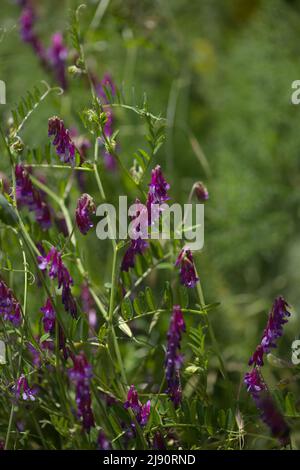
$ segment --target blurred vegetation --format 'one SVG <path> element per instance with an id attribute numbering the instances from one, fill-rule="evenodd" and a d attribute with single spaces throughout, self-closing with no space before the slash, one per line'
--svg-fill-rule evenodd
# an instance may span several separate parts
<path id="1" fill-rule="evenodd" d="M 300 28 L 300 0 L 203 0 L 199 1 L 175 0 L 110 0 L 101 20 L 95 21 L 94 15 L 99 2 L 86 0 L 87 8 L 81 15 L 86 37 L 88 60 L 100 79 L 105 72 L 110 72 L 118 86 L 123 88 L 129 101 L 141 103 L 145 92 L 152 111 L 167 117 L 167 138 L 158 158 L 172 187 L 172 199 L 186 202 L 193 183 L 201 179 L 208 187 L 210 198 L 205 208 L 205 247 L 196 260 L 208 302 L 220 302 L 220 306 L 211 313 L 223 354 L 238 383 L 247 366 L 247 360 L 258 341 L 273 299 L 278 294 L 283 294 L 297 312 L 300 308 L 299 285 L 300 238 L 299 234 L 300 172 L 300 108 L 291 104 L 291 82 L 300 78 L 299 42 Z M 17 28 L 18 7 L 8 0 L 1 0 L 1 25 L 4 31 L 0 41 L 0 79 L 6 80 L 8 105 L 0 108 L 4 113 L 36 82 L 43 79 L 50 81 L 27 45 L 21 43 Z M 50 32 L 66 30 L 69 10 L 82 2 L 70 1 L 44 1 L 37 2 L 40 18 L 38 29 L 45 42 L 49 42 Z M 47 141 L 47 120 L 50 114 L 58 114 L 56 97 L 40 108 L 25 130 L 24 139 L 29 146 L 36 146 Z M 131 137 L 143 139 L 137 118 L 122 113 L 120 121 L 121 156 L 129 166 L 136 144 Z M 74 115 L 89 102 L 88 91 L 84 94 L 80 80 L 71 80 L 72 102 L 68 94 L 63 98 L 60 113 L 70 125 L 76 124 L 83 131 L 79 118 L 74 123 Z M 292 340 L 300 335 L 300 318 L 295 315 L 288 325 L 278 353 L 283 359 L 290 360 Z M 89 261 L 95 279 L 105 278 L 105 265 L 99 264 L 93 252 Z M 106 259 L 98 241 L 94 240 L 95 252 Z M 115 174 L 109 176 L 111 191 L 117 181 Z M 46 123 L 41 134 L 41 119 Z M 276 377 L 276 369 L 269 372 Z"/>

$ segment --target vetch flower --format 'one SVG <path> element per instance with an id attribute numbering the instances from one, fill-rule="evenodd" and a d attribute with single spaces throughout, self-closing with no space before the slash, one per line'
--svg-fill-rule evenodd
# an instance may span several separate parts
<path id="1" fill-rule="evenodd" d="M 36 20 L 36 16 L 33 7 L 30 5 L 24 5 L 24 9 L 22 11 L 20 18 L 20 33 L 22 40 L 26 43 L 30 44 L 32 48 L 39 58 L 45 67 L 47 63 L 47 56 L 45 48 L 43 46 L 41 41 L 37 35 L 34 30 Z"/>
<path id="2" fill-rule="evenodd" d="M 137 421 L 140 425 L 140 426 L 144 426 L 147 424 L 150 414 L 151 406 L 151 402 L 149 399 L 143 406 L 139 400 L 138 394 L 136 390 L 134 385 L 131 385 L 127 395 L 127 399 L 125 403 L 124 402 L 124 406 L 125 410 L 130 408 L 134 413 Z"/>
<path id="3" fill-rule="evenodd" d="M 30 212 L 34 212 L 36 220 L 43 230 L 47 230 L 51 225 L 51 220 L 50 209 L 44 198 L 43 192 L 34 187 L 30 179 L 28 171 L 24 167 L 23 165 L 19 164 L 15 167 L 16 185 L 16 197 L 19 207 L 26 206 Z"/>
<path id="4" fill-rule="evenodd" d="M 48 298 L 45 305 L 40 309 L 44 315 L 43 316 L 43 323 L 45 332 L 48 333 L 53 332 L 55 325 L 55 321 L 56 317 L 54 309 L 51 300 Z"/>
<path id="5" fill-rule="evenodd" d="M 114 96 L 116 95 L 116 88 L 112 78 L 110 74 L 106 73 L 105 74 L 100 83 L 97 83 L 95 79 L 94 78 L 95 88 L 96 92 L 101 99 L 104 104 L 108 104 L 109 102 L 109 95 Z"/>
<path id="6" fill-rule="evenodd" d="M 37 390 L 33 388 L 30 388 L 27 380 L 24 374 L 22 374 L 17 381 L 16 385 L 13 388 L 15 395 L 17 399 L 22 399 L 25 401 L 29 400 L 34 401 Z"/>
<path id="7" fill-rule="evenodd" d="M 95 425 L 94 420 L 93 412 L 91 407 L 91 403 L 90 382 L 92 375 L 92 370 L 90 365 L 87 360 L 85 355 L 82 351 L 80 354 L 71 356 L 73 361 L 74 367 L 69 371 L 69 375 L 70 379 L 76 387 L 76 395 L 77 413 L 78 417 L 82 420 L 82 424 L 85 431 L 89 432 L 91 428 Z"/>
<path id="8" fill-rule="evenodd" d="M 138 254 L 142 254 L 148 246 L 148 244 L 144 237 L 149 234 L 144 232 L 146 224 L 147 227 L 147 215 L 145 205 L 144 207 L 137 198 L 135 202 L 136 206 L 136 217 L 132 217 L 132 223 L 133 225 L 131 229 L 134 238 L 131 238 L 129 247 L 126 251 L 123 258 L 121 266 L 121 271 L 126 271 L 127 273 L 131 267 L 132 269 L 135 265 L 135 258 Z M 140 222 L 144 216 L 145 224 L 142 223 L 142 227 Z M 134 223 L 137 218 L 139 222 Z"/>
<path id="9" fill-rule="evenodd" d="M 2 316 L 5 321 L 9 321 L 15 326 L 20 326 L 22 318 L 21 313 L 21 307 L 19 303 L 15 298 L 12 291 L 7 286 L 0 278 L 0 316 Z"/>
<path id="10" fill-rule="evenodd" d="M 278 338 L 282 336 L 283 332 L 283 325 L 288 322 L 287 318 L 290 316 L 290 312 L 288 310 L 289 306 L 282 296 L 277 297 L 273 304 L 272 309 L 269 315 L 268 321 L 265 329 L 260 343 L 257 347 L 254 353 L 251 357 L 249 361 L 249 365 L 256 364 L 254 365 L 263 366 L 264 363 L 263 358 L 264 354 L 268 354 L 272 348 L 276 348 L 276 342 Z"/>
<path id="11" fill-rule="evenodd" d="M 166 379 L 168 386 L 167 392 L 176 407 L 179 405 L 182 399 L 182 393 L 181 389 L 179 371 L 182 365 L 183 359 L 182 355 L 179 354 L 181 338 L 182 333 L 185 331 L 185 323 L 181 309 L 179 305 L 174 305 L 170 323 L 170 324 L 167 336 L 168 340 L 165 363 L 165 369 Z"/>
<path id="12" fill-rule="evenodd" d="M 207 189 L 205 185 L 201 182 L 197 182 L 194 186 L 194 192 L 196 196 L 199 201 L 205 201 L 209 199 L 209 194 Z"/>
<path id="13" fill-rule="evenodd" d="M 100 83 L 99 83 L 95 77 L 93 79 L 96 93 L 100 98 L 102 103 L 106 105 L 105 110 L 106 120 L 103 131 L 106 137 L 111 137 L 113 133 L 113 126 L 114 118 L 112 108 L 108 107 L 109 101 L 109 95 L 114 96 L 116 95 L 116 88 L 113 82 L 112 78 L 109 74 L 105 74 L 103 78 Z M 113 155 L 105 149 L 104 152 L 104 161 L 105 165 L 108 170 L 114 170 L 116 167 L 116 161 Z M 101 144 L 104 144 L 103 140 Z"/>
<path id="14" fill-rule="evenodd" d="M 248 391 L 251 395 L 260 413 L 261 418 L 263 421 L 270 429 L 272 436 L 279 439 L 280 443 L 285 446 L 289 443 L 289 428 L 282 415 L 278 409 L 264 381 L 258 368 L 254 367 L 252 371 L 246 374 L 244 380 Z"/>
<path id="15" fill-rule="evenodd" d="M 63 120 L 62 120 L 56 116 L 53 117 L 48 120 L 48 136 L 54 136 L 54 139 L 52 143 L 56 148 L 56 151 L 59 156 L 61 161 L 65 163 L 69 163 L 74 166 L 75 164 L 75 145 L 70 136 L 69 130 L 65 128 Z"/>
<path id="16" fill-rule="evenodd" d="M 192 253 L 189 249 L 181 249 L 181 251 L 175 263 L 175 266 L 180 267 L 180 275 L 181 283 L 185 286 L 189 288 L 194 288 L 198 280 L 196 273 Z"/>
<path id="17" fill-rule="evenodd" d="M 52 279 L 58 279 L 58 289 L 62 288 L 62 302 L 64 306 L 66 311 L 70 313 L 75 319 L 77 315 L 77 309 L 75 301 L 72 295 L 71 288 L 73 284 L 73 280 L 68 270 L 64 264 L 62 260 L 61 253 L 57 251 L 55 247 L 52 247 L 46 256 L 39 256 L 38 258 L 39 268 L 42 270 L 46 270 L 49 266 L 49 277 Z"/>
<path id="18" fill-rule="evenodd" d="M 56 78 L 58 82 L 63 89 L 67 89 L 66 68 L 66 61 L 68 53 L 67 49 L 63 42 L 63 37 L 60 32 L 56 32 L 51 39 L 51 45 L 47 53 L 48 57 Z"/>
<path id="19" fill-rule="evenodd" d="M 111 450 L 111 444 L 107 438 L 104 432 L 101 430 L 98 435 L 97 444 L 98 449 L 101 450 Z"/>
<path id="20" fill-rule="evenodd" d="M 149 186 L 147 201 L 147 206 L 149 217 L 149 223 L 155 222 L 151 218 L 151 207 L 153 204 L 158 205 L 165 203 L 169 198 L 167 191 L 170 189 L 170 185 L 166 181 L 162 173 L 161 167 L 158 164 L 152 171 L 151 176 L 151 180 Z"/>
<path id="21" fill-rule="evenodd" d="M 95 204 L 93 198 L 89 194 L 85 193 L 78 199 L 75 215 L 76 215 L 76 222 L 79 229 L 82 234 L 86 235 L 89 230 L 93 227 L 93 223 L 91 219 L 91 215 L 96 213 L 96 209 Z"/>
<path id="22" fill-rule="evenodd" d="M 95 328 L 97 324 L 97 316 L 95 308 L 95 303 L 90 292 L 90 290 L 87 282 L 84 282 L 81 287 L 81 295 L 82 309 L 83 311 L 88 317 L 89 324 L 91 328 Z"/>

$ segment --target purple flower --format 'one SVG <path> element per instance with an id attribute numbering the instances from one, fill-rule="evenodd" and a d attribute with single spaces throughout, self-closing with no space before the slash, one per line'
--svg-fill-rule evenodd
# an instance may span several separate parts
<path id="1" fill-rule="evenodd" d="M 270 394 L 258 368 L 254 366 L 253 370 L 245 375 L 244 381 L 247 387 L 247 391 L 251 394 L 260 413 L 261 418 L 270 429 L 273 437 L 278 438 L 281 444 L 285 446 L 289 443 L 289 428 L 273 400 Z"/>
<path id="2" fill-rule="evenodd" d="M 47 256 L 39 256 L 38 258 L 39 268 L 42 270 L 46 270 L 47 267 L 49 267 L 49 278 L 58 280 L 58 289 L 62 288 L 62 302 L 67 312 L 70 312 L 75 319 L 77 315 L 77 309 L 75 301 L 72 295 L 71 288 L 73 284 L 73 280 L 68 271 L 62 260 L 61 253 L 57 251 L 55 247 L 52 247 L 49 252 Z"/>
<path id="3" fill-rule="evenodd" d="M 185 248 L 181 250 L 181 251 L 176 261 L 175 266 L 180 267 L 180 275 L 181 283 L 185 286 L 189 288 L 193 288 L 196 284 L 199 279 L 196 275 L 193 258 L 192 254 L 190 250 Z"/>
<path id="4" fill-rule="evenodd" d="M 67 85 L 66 74 L 65 69 L 68 52 L 63 42 L 63 37 L 60 32 L 56 32 L 51 39 L 51 45 L 48 51 L 48 55 L 49 61 L 52 67 L 57 80 L 63 89 L 67 89 Z"/>
<path id="5" fill-rule="evenodd" d="M 44 198 L 44 193 L 35 188 L 32 183 L 30 179 L 28 171 L 20 164 L 18 164 L 15 169 L 16 183 L 16 197 L 19 207 L 26 206 L 28 210 L 35 213 L 35 217 L 37 222 L 43 230 L 47 230 L 51 225 L 51 219 L 50 210 Z"/>
<path id="6" fill-rule="evenodd" d="M 17 381 L 16 385 L 13 388 L 15 395 L 17 399 L 29 400 L 34 401 L 37 390 L 29 387 L 28 381 L 27 380 L 23 373 Z"/>
<path id="7" fill-rule="evenodd" d="M 99 433 L 97 441 L 97 445 L 99 450 L 111 450 L 111 445 L 104 432 L 101 430 Z"/>
<path id="8" fill-rule="evenodd" d="M 254 353 L 251 357 L 249 361 L 249 365 L 256 364 L 254 365 L 263 366 L 263 355 L 269 353 L 271 348 L 275 348 L 277 339 L 282 336 L 283 332 L 283 325 L 288 322 L 287 317 L 290 317 L 290 313 L 287 309 L 289 306 L 282 296 L 275 299 L 275 300 L 271 311 L 269 315 L 268 321 L 265 329 L 260 343 L 257 347 Z"/>
<path id="9" fill-rule="evenodd" d="M 194 191 L 196 196 L 199 201 L 205 201 L 209 199 L 209 194 L 207 189 L 203 183 L 201 182 L 199 182 L 194 185 Z"/>
<path id="10" fill-rule="evenodd" d="M 11 290 L 5 285 L 4 281 L 0 280 L 0 316 L 2 316 L 5 321 L 9 321 L 15 326 L 20 326 L 22 317 L 21 314 L 21 307 L 19 303 L 15 298 Z"/>
<path id="11" fill-rule="evenodd" d="M 116 88 L 113 82 L 112 78 L 109 74 L 105 74 L 103 78 L 99 84 L 96 78 L 93 79 L 96 92 L 99 97 L 100 97 L 103 104 L 108 105 L 109 103 L 108 95 L 115 96 L 116 92 Z M 114 118 L 113 113 L 111 107 L 106 107 L 105 110 L 106 116 L 106 120 L 103 131 L 106 137 L 111 137 L 113 133 L 113 124 Z M 105 165 L 108 170 L 114 170 L 116 166 L 116 162 L 114 156 L 110 154 L 107 150 L 104 150 L 104 161 Z"/>
<path id="12" fill-rule="evenodd" d="M 258 369 L 254 368 L 251 372 L 245 374 L 244 381 L 247 387 L 247 390 L 252 396 L 255 399 L 259 397 L 261 392 L 267 390 L 267 388 Z"/>
<path id="13" fill-rule="evenodd" d="M 42 358 L 40 352 L 40 351 L 35 348 L 32 343 L 28 343 L 27 346 L 28 350 L 32 356 L 32 360 L 34 367 L 38 368 L 41 366 L 42 362 Z M 44 340 L 40 345 L 41 349 L 44 351 L 48 351 L 52 353 L 54 350 L 54 342 L 50 340 Z M 36 340 L 39 341 L 39 339 L 37 336 Z"/>
<path id="14" fill-rule="evenodd" d="M 182 397 L 182 393 L 181 389 L 179 371 L 182 365 L 183 359 L 182 355 L 179 354 L 181 335 L 185 330 L 185 323 L 181 309 L 179 305 L 174 305 L 170 323 L 170 324 L 167 336 L 168 340 L 165 363 L 165 371 L 168 388 L 167 392 L 176 407 L 180 404 Z"/>
<path id="15" fill-rule="evenodd" d="M 89 230 L 93 227 L 93 223 L 90 216 L 96 212 L 95 204 L 92 197 L 89 194 L 85 193 L 78 199 L 75 215 L 76 213 L 76 222 L 79 229 L 82 234 L 86 235 Z"/>
<path id="16" fill-rule="evenodd" d="M 166 448 L 165 441 L 161 432 L 157 430 L 153 438 L 153 448 L 156 450 L 166 450 Z"/>
<path id="17" fill-rule="evenodd" d="M 266 393 L 263 393 L 257 402 L 257 406 L 261 412 L 261 418 L 263 421 L 270 429 L 272 436 L 278 439 L 282 446 L 288 445 L 290 441 L 290 430 L 283 416 L 277 407 L 275 403 L 270 394 Z"/>
<path id="18" fill-rule="evenodd" d="M 78 417 L 82 420 L 83 427 L 88 433 L 95 424 L 93 413 L 91 407 L 91 403 L 90 382 L 92 375 L 92 371 L 91 367 L 86 358 L 85 354 L 82 352 L 76 356 L 72 355 L 72 358 L 74 366 L 69 372 L 70 379 L 74 384 L 76 388 L 76 395 L 77 413 Z"/>
<path id="19" fill-rule="evenodd" d="M 143 406 L 139 400 L 138 394 L 136 390 L 134 385 L 131 385 L 127 395 L 127 399 L 125 403 L 124 402 L 124 406 L 125 410 L 130 408 L 134 413 L 137 421 L 140 425 L 140 426 L 144 426 L 147 424 L 150 414 L 151 406 L 151 402 L 149 399 Z"/>
<path id="20" fill-rule="evenodd" d="M 48 298 L 45 305 L 40 309 L 43 313 L 44 314 L 43 319 L 43 323 L 45 332 L 48 333 L 53 332 L 55 325 L 55 321 L 56 317 L 54 309 L 51 300 Z"/>
<path id="21" fill-rule="evenodd" d="M 131 227 L 132 234 L 135 238 L 131 238 L 130 244 L 124 255 L 121 266 L 121 270 L 128 272 L 131 267 L 132 269 L 135 265 L 135 259 L 136 255 L 141 254 L 145 251 L 149 244 L 144 239 L 147 234 L 144 231 L 145 225 L 147 224 L 147 215 L 145 206 L 141 204 L 137 198 L 135 204 L 136 204 L 137 214 L 135 218 L 132 218 Z M 142 227 L 140 222 L 135 223 L 136 218 L 140 221 L 144 218 L 145 222 Z"/>
<path id="22" fill-rule="evenodd" d="M 94 80 L 95 88 L 96 92 L 101 99 L 102 97 L 102 101 L 104 104 L 108 104 L 109 102 L 108 98 L 108 94 L 112 94 L 110 95 L 114 96 L 116 95 L 116 88 L 110 74 L 106 73 L 100 83 L 97 83 L 95 78 Z"/>
<path id="23" fill-rule="evenodd" d="M 97 324 L 97 316 L 95 308 L 95 304 L 90 292 L 90 290 L 87 282 L 84 282 L 81 287 L 81 294 L 82 308 L 83 312 L 87 314 L 90 327 L 95 328 Z"/>
<path id="24" fill-rule="evenodd" d="M 23 41 L 31 45 L 34 51 L 37 55 L 41 61 L 44 66 L 47 62 L 46 52 L 39 38 L 35 32 L 34 28 L 36 17 L 34 10 L 31 5 L 24 5 L 24 9 L 22 11 L 20 19 L 20 34 Z"/>
<path id="25" fill-rule="evenodd" d="M 121 266 L 121 270 L 124 271 L 128 272 L 129 268 L 133 268 L 135 265 L 135 258 L 137 254 L 142 254 L 148 246 L 147 242 L 141 238 L 136 239 L 138 240 L 131 240 L 129 248 L 126 251 L 123 258 Z"/>
<path id="26" fill-rule="evenodd" d="M 149 224 L 153 223 L 156 220 L 152 220 L 151 213 L 151 208 L 153 204 L 158 205 L 163 204 L 169 199 L 167 191 L 170 189 L 170 185 L 166 181 L 162 173 L 161 168 L 158 164 L 152 171 L 151 176 L 151 181 L 149 185 L 149 188 L 147 200 L 147 206 L 149 217 Z M 154 219 L 156 219 L 157 215 L 154 215 Z"/>
<path id="27" fill-rule="evenodd" d="M 61 161 L 65 163 L 70 163 L 71 165 L 75 165 L 75 145 L 72 140 L 70 136 L 69 130 L 65 128 L 63 120 L 55 116 L 50 118 L 48 122 L 48 136 L 54 136 L 53 144 L 56 148 L 56 151 L 59 156 Z"/>

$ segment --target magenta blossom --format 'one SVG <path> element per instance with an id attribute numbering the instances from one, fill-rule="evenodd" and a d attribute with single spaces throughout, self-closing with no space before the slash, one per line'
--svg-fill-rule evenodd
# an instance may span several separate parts
<path id="1" fill-rule="evenodd" d="M 107 438 L 104 432 L 101 430 L 98 435 L 97 444 L 98 449 L 101 450 L 111 450 L 111 444 Z"/>
<path id="2" fill-rule="evenodd" d="M 93 223 L 91 219 L 91 215 L 95 214 L 96 210 L 95 204 L 92 197 L 89 194 L 85 193 L 78 199 L 75 215 L 76 213 L 76 222 L 79 229 L 82 234 L 86 235 L 89 230 L 93 227 Z"/>
<path id="3" fill-rule="evenodd" d="M 185 323 L 181 309 L 179 305 L 174 305 L 169 328 L 167 336 L 168 340 L 165 363 L 165 371 L 168 388 L 167 392 L 176 407 L 180 404 L 182 398 L 182 394 L 180 382 L 179 371 L 182 365 L 183 359 L 182 355 L 179 353 L 180 347 L 181 335 L 185 330 Z"/>
<path id="4" fill-rule="evenodd" d="M 206 187 L 202 182 L 199 182 L 194 185 L 194 191 L 196 196 L 199 201 L 205 201 L 209 199 L 209 195 L 208 191 Z"/>
<path id="5" fill-rule="evenodd" d="M 28 172 L 23 165 L 19 164 L 15 167 L 16 185 L 16 197 L 19 207 L 27 206 L 28 210 L 34 212 L 36 220 L 43 230 L 47 230 L 51 225 L 51 220 L 50 209 L 46 203 L 44 193 L 33 186 Z"/>
<path id="6" fill-rule="evenodd" d="M 151 209 L 153 205 L 160 205 L 165 203 L 169 198 L 167 191 L 170 189 L 170 185 L 166 181 L 162 173 L 161 167 L 158 164 L 152 171 L 147 200 L 147 205 L 149 220 L 149 224 L 154 224 L 155 220 L 159 214 L 154 214 L 154 217 L 151 216 Z"/>
<path id="7" fill-rule="evenodd" d="M 95 307 L 95 303 L 92 296 L 87 282 L 84 282 L 81 287 L 81 295 L 82 309 L 83 311 L 88 317 L 89 324 L 91 328 L 95 328 L 97 324 L 97 315 Z"/>
<path id="8" fill-rule="evenodd" d="M 132 217 L 131 227 L 132 234 L 134 237 L 130 239 L 130 244 L 125 253 L 122 262 L 121 266 L 121 270 L 128 272 L 131 267 L 132 269 L 135 265 L 135 258 L 138 254 L 142 254 L 148 246 L 148 244 L 144 238 L 148 235 L 145 232 L 145 225 L 147 225 L 147 215 L 145 206 L 141 204 L 137 198 L 135 202 L 136 208 L 136 217 Z M 146 224 L 142 222 L 145 220 Z"/>
<path id="9" fill-rule="evenodd" d="M 73 284 L 73 280 L 68 271 L 62 260 L 61 254 L 54 246 L 49 251 L 47 256 L 39 256 L 38 258 L 39 268 L 42 270 L 46 270 L 49 266 L 49 277 L 52 279 L 58 279 L 58 288 L 62 288 L 62 301 L 66 311 L 71 313 L 74 318 L 77 316 L 77 309 L 76 304 L 71 291 L 71 287 Z"/>
<path id="10" fill-rule="evenodd" d="M 55 327 L 55 321 L 56 317 L 54 309 L 51 300 L 48 298 L 45 305 L 40 309 L 44 315 L 43 316 L 43 321 L 44 329 L 46 333 L 53 332 L 53 331 Z"/>
<path id="11" fill-rule="evenodd" d="M 73 368 L 69 370 L 69 375 L 70 379 L 74 384 L 76 388 L 76 395 L 77 413 L 78 417 L 82 420 L 82 424 L 85 431 L 90 432 L 91 427 L 95 426 L 93 412 L 91 406 L 90 381 L 92 377 L 92 370 L 90 365 L 87 360 L 86 355 L 82 352 L 76 356 L 72 355 L 73 364 L 74 364 Z"/>
<path id="12" fill-rule="evenodd" d="M 129 409 L 129 408 L 134 412 L 137 422 L 141 425 L 139 426 L 144 426 L 147 424 L 150 414 L 151 406 L 151 402 L 149 399 L 143 406 L 139 400 L 137 391 L 136 390 L 134 385 L 131 385 L 127 395 L 127 400 L 124 404 L 125 409 Z"/>
<path id="13" fill-rule="evenodd" d="M 280 443 L 285 446 L 290 442 L 289 436 L 290 430 L 282 415 L 278 409 L 266 385 L 263 380 L 259 370 L 256 366 L 253 370 L 245 375 L 244 381 L 247 387 L 247 390 L 251 395 L 257 407 L 260 412 L 261 418 L 263 421 L 270 429 L 272 436 L 279 439 Z"/>
<path id="14" fill-rule="evenodd" d="M 22 40 L 26 43 L 30 44 L 32 48 L 45 67 L 47 63 L 47 56 L 46 51 L 43 46 L 41 41 L 38 36 L 34 30 L 36 20 L 36 16 L 33 7 L 30 5 L 24 5 L 24 9 L 22 11 L 20 19 L 20 33 Z"/>
<path id="15" fill-rule="evenodd" d="M 58 82 L 63 89 L 67 89 L 66 68 L 66 61 L 68 53 L 67 49 L 63 42 L 63 37 L 60 32 L 56 32 L 51 39 L 51 45 L 48 51 L 48 58 Z"/>
<path id="16" fill-rule="evenodd" d="M 181 283 L 185 286 L 189 288 L 193 288 L 196 284 L 199 279 L 196 274 L 193 258 L 192 254 L 190 250 L 185 248 L 181 250 L 174 266 L 180 267 L 180 277 Z"/>
<path id="17" fill-rule="evenodd" d="M 275 299 L 275 300 L 271 311 L 269 315 L 268 321 L 265 329 L 260 343 L 257 347 L 254 353 L 251 357 L 249 361 L 249 365 L 256 364 L 254 365 L 263 366 L 263 355 L 269 353 L 271 348 L 276 348 L 276 342 L 278 338 L 282 336 L 283 330 L 283 326 L 288 320 L 286 319 L 290 316 L 290 312 L 287 310 L 289 306 L 282 296 Z"/>
<path id="18" fill-rule="evenodd" d="M 70 136 L 69 130 L 65 128 L 63 120 L 62 120 L 56 116 L 53 117 L 48 120 L 48 136 L 54 136 L 53 144 L 56 148 L 57 155 L 59 155 L 61 161 L 65 163 L 70 163 L 73 167 L 75 164 L 75 145 Z"/>
<path id="19" fill-rule="evenodd" d="M 17 381 L 16 385 L 13 388 L 15 395 L 17 399 L 21 399 L 25 401 L 29 400 L 34 402 L 37 391 L 37 390 L 33 388 L 30 388 L 27 380 L 24 374 L 22 374 Z"/>
<path id="20" fill-rule="evenodd" d="M 4 281 L 0 280 L 0 316 L 2 316 L 5 321 L 9 321 L 15 326 L 20 326 L 22 318 L 21 311 L 21 307 L 19 303 L 15 298 L 12 291 L 7 286 Z"/>

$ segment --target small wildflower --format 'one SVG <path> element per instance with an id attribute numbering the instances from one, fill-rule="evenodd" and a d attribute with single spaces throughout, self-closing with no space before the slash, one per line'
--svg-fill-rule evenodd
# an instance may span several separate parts
<path id="1" fill-rule="evenodd" d="M 105 74 L 103 78 L 99 84 L 94 77 L 94 84 L 97 95 L 99 96 L 103 104 L 108 105 L 109 103 L 109 94 L 113 97 L 116 93 L 116 88 L 113 82 L 112 78 L 109 74 Z M 113 128 L 114 116 L 111 107 L 106 106 L 105 111 L 106 116 L 106 120 L 103 131 L 106 137 L 110 138 L 113 134 Z M 116 166 L 116 161 L 114 157 L 110 152 L 105 149 L 104 152 L 104 159 L 105 167 L 109 170 L 115 170 Z M 104 144 L 104 142 L 101 143 Z"/>
<path id="2" fill-rule="evenodd" d="M 153 449 L 158 450 L 166 450 L 166 446 L 165 441 L 161 432 L 160 431 L 156 431 L 154 436 L 153 439 Z"/>
<path id="3" fill-rule="evenodd" d="M 185 248 L 181 250 L 181 251 L 176 261 L 175 266 L 180 267 L 180 275 L 181 283 L 185 286 L 189 288 L 193 288 L 196 284 L 199 279 L 196 275 L 196 273 L 192 254 L 190 250 Z"/>
<path id="4" fill-rule="evenodd" d="M 185 323 L 181 309 L 179 305 L 174 305 L 170 323 L 170 324 L 167 336 L 168 340 L 165 363 L 165 371 L 168 388 L 167 392 L 176 407 L 180 404 L 182 397 L 181 387 L 180 382 L 179 371 L 182 365 L 183 359 L 182 355 L 179 354 L 181 335 L 185 330 Z"/>
<path id="5" fill-rule="evenodd" d="M 20 19 L 20 33 L 22 40 L 26 43 L 30 44 L 32 48 L 38 57 L 41 61 L 44 66 L 47 62 L 46 52 L 39 38 L 35 32 L 34 28 L 36 20 L 36 16 L 33 7 L 30 5 L 24 5 L 24 9 L 22 11 Z"/>
<path id="6" fill-rule="evenodd" d="M 0 316 L 2 316 L 5 321 L 9 321 L 15 326 L 20 326 L 22 317 L 21 314 L 21 307 L 19 303 L 15 298 L 12 292 L 2 280 L 0 280 Z"/>
<path id="7" fill-rule="evenodd" d="M 169 198 L 167 191 L 170 189 L 170 185 L 166 181 L 162 173 L 161 168 L 158 164 L 152 171 L 147 200 L 147 206 L 149 217 L 149 223 L 155 222 L 151 218 L 151 207 L 153 204 L 158 205 L 164 204 Z"/>
<path id="8" fill-rule="evenodd" d="M 285 446 L 289 443 L 289 428 L 282 415 L 278 409 L 263 380 L 260 372 L 258 368 L 254 366 L 253 370 L 245 375 L 244 381 L 247 387 L 247 390 L 251 395 L 260 413 L 261 418 L 263 421 L 270 429 L 272 436 L 279 439 L 280 443 Z"/>
<path id="9" fill-rule="evenodd" d="M 95 425 L 93 413 L 91 407 L 91 403 L 90 382 L 92 375 L 92 370 L 90 365 L 87 360 L 86 355 L 82 352 L 76 356 L 72 355 L 72 358 L 74 366 L 69 372 L 70 379 L 74 384 L 76 388 L 76 396 L 77 412 L 78 416 L 82 421 L 83 427 L 85 431 L 89 432 L 91 428 Z"/>
<path id="10" fill-rule="evenodd" d="M 93 223 L 90 216 L 96 212 L 95 204 L 92 197 L 89 194 L 85 193 L 78 199 L 76 210 L 76 222 L 79 229 L 82 234 L 86 235 L 89 230 L 93 227 Z"/>
<path id="11" fill-rule="evenodd" d="M 208 191 L 206 187 L 202 182 L 199 182 L 194 185 L 194 192 L 196 196 L 199 201 L 205 201 L 209 199 L 209 195 Z"/>
<path id="12" fill-rule="evenodd" d="M 89 324 L 91 328 L 95 328 L 97 324 L 97 316 L 95 308 L 95 304 L 90 292 L 90 290 L 87 282 L 84 282 L 81 287 L 81 295 L 82 309 L 83 311 L 88 317 Z"/>
<path id="13" fill-rule="evenodd" d="M 56 78 L 58 82 L 63 89 L 67 89 L 66 70 L 66 61 L 68 53 L 67 49 L 63 42 L 63 37 L 60 32 L 56 32 L 51 39 L 51 45 L 48 51 L 48 57 Z"/>
<path id="14" fill-rule="evenodd" d="M 52 143 L 56 148 L 56 151 L 59 156 L 61 161 L 65 163 L 69 163 L 74 166 L 75 164 L 75 145 L 70 136 L 69 130 L 65 128 L 63 120 L 55 116 L 50 118 L 48 122 L 48 136 L 54 136 L 54 139 Z"/>
<path id="15" fill-rule="evenodd" d="M 144 232 L 144 227 L 141 226 L 141 223 L 137 223 L 132 229 L 133 233 L 138 237 L 135 239 L 131 238 L 129 247 L 126 251 L 123 258 L 121 266 L 121 271 L 128 272 L 131 267 L 132 269 L 135 265 L 135 258 L 138 254 L 142 254 L 148 246 L 148 244 L 144 238 L 146 234 Z M 144 207 L 137 198 L 135 204 L 137 205 L 138 213 L 135 218 L 133 218 L 132 222 L 133 224 L 135 219 L 139 218 L 139 222 L 141 219 L 141 211 L 145 210 L 145 205 Z M 145 213 L 144 217 L 146 217 L 146 211 Z M 139 204 L 140 206 L 140 212 L 139 209 Z M 147 218 L 146 221 L 147 224 Z"/>
<path id="16" fill-rule="evenodd" d="M 275 300 L 271 311 L 269 315 L 268 321 L 265 329 L 260 343 L 257 347 L 254 353 L 251 357 L 249 361 L 249 365 L 256 364 L 254 365 L 263 366 L 264 362 L 263 359 L 263 355 L 269 353 L 271 348 L 276 348 L 276 342 L 278 338 L 282 336 L 283 332 L 283 325 L 288 322 L 287 318 L 290 316 L 290 312 L 288 310 L 289 306 L 282 296 L 275 299 Z"/>
<path id="17" fill-rule="evenodd" d="M 62 260 L 61 254 L 54 246 L 49 251 L 47 256 L 39 256 L 38 258 L 39 268 L 43 271 L 49 267 L 49 271 L 48 274 L 51 279 L 58 279 L 58 289 L 62 288 L 62 303 L 64 304 L 65 310 L 71 314 L 75 318 L 77 315 L 77 309 L 75 301 L 72 295 L 71 288 L 73 284 L 73 280 L 68 271 Z"/>
<path id="18" fill-rule="evenodd" d="M 25 401 L 29 400 L 34 401 L 37 390 L 29 387 L 28 381 L 27 380 L 24 374 L 22 374 L 17 381 L 17 382 L 13 389 L 16 397 L 18 399 L 22 399 Z"/>
<path id="19" fill-rule="evenodd" d="M 111 445 L 104 432 L 101 430 L 98 435 L 97 444 L 99 450 L 111 450 Z"/>
<path id="20" fill-rule="evenodd" d="M 51 220 L 50 209 L 45 201 L 43 192 L 35 188 L 32 183 L 30 179 L 28 171 L 24 167 L 23 165 L 19 164 L 15 167 L 16 185 L 16 196 L 17 202 L 20 207 L 25 206 L 27 207 L 29 211 L 34 212 L 36 220 L 43 230 L 47 230 L 51 225 Z"/>
<path id="21" fill-rule="evenodd" d="M 124 404 L 124 408 L 127 409 L 131 409 L 134 413 L 137 421 L 141 426 L 145 426 L 147 424 L 150 414 L 151 407 L 151 403 L 149 399 L 143 406 L 139 400 L 138 395 L 134 385 L 131 385 L 127 395 L 127 400 Z"/>
<path id="22" fill-rule="evenodd" d="M 55 325 L 55 319 L 56 317 L 54 309 L 51 300 L 48 298 L 45 305 L 40 309 L 43 313 L 43 323 L 45 332 L 48 333 L 53 332 Z"/>

